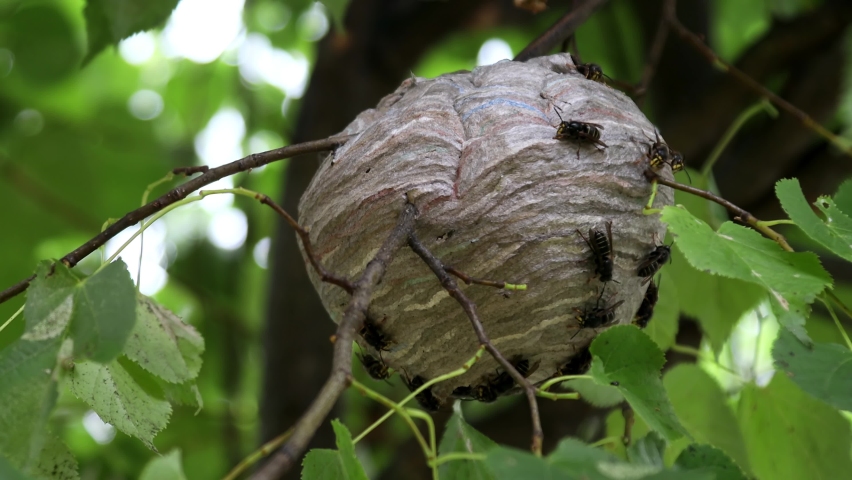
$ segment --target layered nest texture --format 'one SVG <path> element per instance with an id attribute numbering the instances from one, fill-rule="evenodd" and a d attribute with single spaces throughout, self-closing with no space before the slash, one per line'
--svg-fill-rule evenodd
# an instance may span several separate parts
<path id="1" fill-rule="evenodd" d="M 525 366 L 531 382 L 540 383 L 583 355 L 593 338 L 609 326 L 632 322 L 649 285 L 636 271 L 666 234 L 658 215 L 642 214 L 653 188 L 643 173 L 649 166 L 648 151 L 657 131 L 626 94 L 580 75 L 567 53 L 522 62 L 505 61 L 431 79 L 410 78 L 372 109 L 362 112 L 342 133 L 357 135 L 324 160 L 299 204 L 300 223 L 308 228 L 317 253 L 327 269 L 356 279 L 395 225 L 406 201 L 417 207 L 416 234 L 438 259 L 471 276 L 527 285 L 526 291 L 508 291 L 477 285 L 460 285 L 475 303 L 489 338 L 506 357 Z M 429 379 L 459 368 L 480 346 L 466 315 L 421 259 L 405 246 L 398 251 L 372 298 L 367 318 L 385 341 L 379 345 L 364 336 L 356 337 L 362 349 L 402 375 L 404 379 Z M 465 374 L 434 386 L 432 392 L 438 404 L 494 382 L 503 370 L 487 355 Z M 595 254 L 583 237 L 595 230 L 605 234 L 609 222 L 612 235 L 612 281 L 604 284 L 596 274 Z M 321 282 L 310 267 L 311 279 L 333 321 L 338 322 L 350 298 L 341 288 Z M 563 129 L 563 139 L 555 138 L 561 120 L 596 124 L 602 144 Z M 581 328 L 584 313 L 612 306 L 613 318 L 598 328 Z M 656 209 L 672 203 L 673 191 L 661 186 L 654 202 Z M 657 173 L 671 179 L 671 169 L 664 165 Z"/>

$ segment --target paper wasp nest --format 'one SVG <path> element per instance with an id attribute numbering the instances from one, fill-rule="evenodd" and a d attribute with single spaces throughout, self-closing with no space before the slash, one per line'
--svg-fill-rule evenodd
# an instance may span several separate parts
<path id="1" fill-rule="evenodd" d="M 459 285 L 476 304 L 487 334 L 507 359 L 527 359 L 534 370 L 529 379 L 536 383 L 550 377 L 606 327 L 578 329 L 576 309 L 592 309 L 604 284 L 594 277 L 593 252 L 576 230 L 586 235 L 591 227 L 602 231 L 612 221 L 614 281 L 607 283 L 600 306 L 622 302 L 611 325 L 631 322 L 647 288 L 636 269 L 666 234 L 658 216 L 642 213 L 652 189 L 643 172 L 648 166 L 647 150 L 656 129 L 625 94 L 579 75 L 567 53 L 521 62 L 508 61 L 429 79 L 410 78 L 374 108 L 361 113 L 343 132 L 358 135 L 325 159 L 302 198 L 299 211 L 301 224 L 308 227 L 316 250 L 328 270 L 356 279 L 393 228 L 407 198 L 419 209 L 415 233 L 442 262 L 475 277 L 528 285 L 528 290 L 508 292 L 480 285 Z M 458 368 L 475 353 L 479 345 L 472 327 L 458 303 L 446 293 L 433 273 L 406 245 L 400 249 L 372 297 L 369 314 L 390 341 L 380 358 L 403 376 L 431 378 Z M 553 139 L 560 121 L 556 107 L 564 119 L 600 124 L 607 148 L 600 151 L 592 143 Z M 487 354 L 466 374 L 435 386 L 432 391 L 441 402 L 457 387 L 479 384 L 494 376 L 498 366 Z M 313 283 L 332 318 L 338 322 L 350 297 L 340 288 L 320 282 L 306 261 Z M 661 186 L 654 207 L 672 204 L 671 189 Z M 358 335 L 363 350 L 378 358 L 380 354 Z M 672 178 L 668 165 L 659 174 Z"/>

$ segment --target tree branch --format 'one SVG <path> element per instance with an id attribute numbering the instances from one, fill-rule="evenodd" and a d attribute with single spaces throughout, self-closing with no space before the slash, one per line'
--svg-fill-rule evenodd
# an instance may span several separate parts
<path id="1" fill-rule="evenodd" d="M 659 176 L 652 169 L 646 169 L 645 176 L 651 181 L 701 197 L 716 203 L 724 207 L 735 215 L 735 219 L 752 227 L 770 239 L 776 242 L 785 250 L 791 252 L 793 251 L 792 247 L 788 244 L 785 238 L 747 211 L 725 199 L 718 196 L 710 192 L 676 182 L 667 180 Z"/>
<path id="2" fill-rule="evenodd" d="M 531 449 L 536 455 L 541 456 L 543 438 L 543 434 L 537 401 L 535 396 L 536 390 L 534 386 L 516 370 L 514 366 L 491 344 L 476 310 L 476 305 L 461 291 L 453 278 L 448 274 L 443 265 L 420 241 L 412 231 L 408 239 L 408 245 L 429 267 L 438 278 L 441 284 L 447 291 L 462 307 L 469 319 L 480 343 L 485 346 L 490 355 L 499 363 L 524 390 L 529 404 L 533 428 Z"/>
<path id="3" fill-rule="evenodd" d="M 252 478 L 258 480 L 270 480 L 277 479 L 292 467 L 306 447 L 314 434 L 350 382 L 351 374 L 352 344 L 356 332 L 364 321 L 374 287 L 380 282 L 394 254 L 403 244 L 408 236 L 412 234 L 417 211 L 412 204 L 406 203 L 395 227 L 384 242 L 376 255 L 367 265 L 364 272 L 355 284 L 354 292 L 336 331 L 332 370 L 325 384 L 308 409 L 297 422 L 290 438 L 284 445 Z"/>
<path id="4" fill-rule="evenodd" d="M 657 29 L 648 58 L 645 64 L 640 82 L 634 89 L 634 94 L 638 97 L 643 98 L 653 77 L 660 60 L 664 48 L 668 33 L 669 27 L 668 18 L 674 17 L 675 7 L 675 0 L 664 0 L 662 8 L 662 12 Z"/>
<path id="5" fill-rule="evenodd" d="M 806 113 L 768 89 L 741 70 L 722 59 L 696 35 L 680 23 L 673 9 L 667 18 L 669 24 L 678 36 L 688 43 L 712 64 L 721 67 L 724 71 L 732 76 L 744 86 L 761 97 L 767 98 L 776 106 L 798 120 L 805 126 L 834 145 L 847 155 L 852 156 L 852 148 L 848 147 L 845 142 L 820 124 Z"/>
<path id="6" fill-rule="evenodd" d="M 122 231 L 149 216 L 182 199 L 202 187 L 225 177 L 265 165 L 275 161 L 303 154 L 331 150 L 347 142 L 353 135 L 334 137 L 292 145 L 264 152 L 252 154 L 235 161 L 210 170 L 178 186 L 167 193 L 143 206 L 126 214 L 90 240 L 60 259 L 68 268 L 73 268 L 80 261 Z M 25 291 L 35 277 L 34 275 L 0 292 L 0 304 Z"/>
<path id="7" fill-rule="evenodd" d="M 577 28 L 585 22 L 590 16 L 607 2 L 607 0 L 586 0 L 577 7 L 570 11 L 561 18 L 552 26 L 538 37 L 527 45 L 513 60 L 516 61 L 525 61 L 535 57 L 542 56 L 571 36 Z"/>

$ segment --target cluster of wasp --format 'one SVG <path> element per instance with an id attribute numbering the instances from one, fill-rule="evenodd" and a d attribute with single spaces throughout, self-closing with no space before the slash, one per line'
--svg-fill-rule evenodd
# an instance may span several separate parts
<path id="1" fill-rule="evenodd" d="M 579 160 L 580 145 L 584 143 L 592 144 L 596 149 L 601 150 L 608 146 L 600 140 L 601 136 L 602 125 L 595 123 L 572 120 L 566 121 L 561 117 L 559 110 L 555 110 L 560 120 L 554 139 L 563 140 L 573 140 L 578 142 L 576 155 Z M 665 165 L 669 165 L 673 173 L 684 171 L 689 175 L 684 169 L 685 165 L 682 153 L 672 149 L 665 143 L 660 141 L 659 135 L 655 131 L 655 139 L 648 146 L 647 154 L 651 168 L 657 169 Z M 576 70 L 587 79 L 606 85 L 606 77 L 599 65 L 592 63 L 578 63 L 575 58 Z"/>
<path id="2" fill-rule="evenodd" d="M 596 229 L 589 229 L 587 238 L 580 230 L 575 231 L 581 236 L 592 252 L 592 259 L 595 265 L 594 277 L 604 284 L 593 306 L 574 309 L 577 328 L 572 339 L 583 329 L 607 326 L 615 319 L 616 309 L 624 303 L 623 299 L 609 305 L 600 306 L 607 283 L 613 281 L 613 259 L 612 222 L 606 222 L 606 232 Z M 636 274 L 648 284 L 643 300 L 633 319 L 633 324 L 645 329 L 652 317 L 659 291 L 653 277 L 670 258 L 671 250 L 670 245 L 659 245 L 644 258 L 637 267 Z M 364 341 L 379 352 L 379 358 L 363 352 L 359 357 L 368 373 L 373 379 L 384 380 L 391 376 L 388 367 L 381 358 L 381 352 L 387 350 L 392 341 L 381 329 L 380 322 L 368 316 L 359 332 Z M 509 391 L 517 384 L 507 371 L 496 370 L 479 384 L 458 387 L 451 393 L 454 398 L 492 402 Z M 588 143 L 600 151 L 608 146 L 600 138 L 604 127 L 600 124 L 562 119 L 560 112 L 555 110 L 560 120 L 554 139 L 577 141 L 577 159 L 581 144 Z M 656 139 L 650 142 L 646 153 L 651 167 L 656 169 L 668 164 L 674 173 L 685 169 L 682 155 L 661 141 L 659 135 L 655 132 Z M 569 359 L 567 363 L 556 368 L 555 376 L 584 374 L 591 364 L 592 356 L 587 347 Z M 591 63 L 581 64 L 575 61 L 577 71 L 587 79 L 606 84 L 605 76 L 598 65 Z M 433 395 L 431 389 L 426 389 L 415 397 L 420 405 L 430 411 L 438 411 L 443 403 Z M 509 361 L 525 379 L 537 369 L 538 363 L 531 365 L 529 360 L 521 357 L 514 357 Z M 402 371 L 402 378 L 409 390 L 414 391 L 428 381 L 420 375 L 410 376 Z"/>

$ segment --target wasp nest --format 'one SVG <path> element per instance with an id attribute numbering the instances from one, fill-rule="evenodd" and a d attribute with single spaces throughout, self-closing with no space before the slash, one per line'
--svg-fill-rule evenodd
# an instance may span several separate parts
<path id="1" fill-rule="evenodd" d="M 505 61 L 432 79 L 410 78 L 372 109 L 361 113 L 342 133 L 358 135 L 323 161 L 300 203 L 300 223 L 308 228 L 318 254 L 327 269 L 356 279 L 392 229 L 406 200 L 417 206 L 416 235 L 444 263 L 471 276 L 527 285 L 528 290 L 511 292 L 483 286 L 459 284 L 477 306 L 484 328 L 494 345 L 535 383 L 586 364 L 586 349 L 594 336 L 608 326 L 633 322 L 649 284 L 636 273 L 666 233 L 657 215 L 642 214 L 652 188 L 644 174 L 656 129 L 626 95 L 579 73 L 568 54 L 560 54 L 524 62 Z M 356 338 L 364 351 L 402 374 L 410 385 L 459 368 L 480 346 L 466 315 L 425 264 L 405 246 L 396 255 L 372 297 L 369 310 L 370 328 Z M 487 385 L 502 394 L 512 385 L 495 361 L 487 355 L 466 374 L 433 386 L 431 399 L 436 405 L 454 396 L 490 400 Z M 313 283 L 331 317 L 339 322 L 349 296 L 338 287 L 322 283 L 310 268 Z M 604 261 L 593 254 L 610 224 L 612 239 L 612 281 L 605 284 L 596 272 Z M 672 190 L 661 187 L 654 207 L 672 204 Z M 671 179 L 671 169 L 663 164 L 659 174 Z"/>

